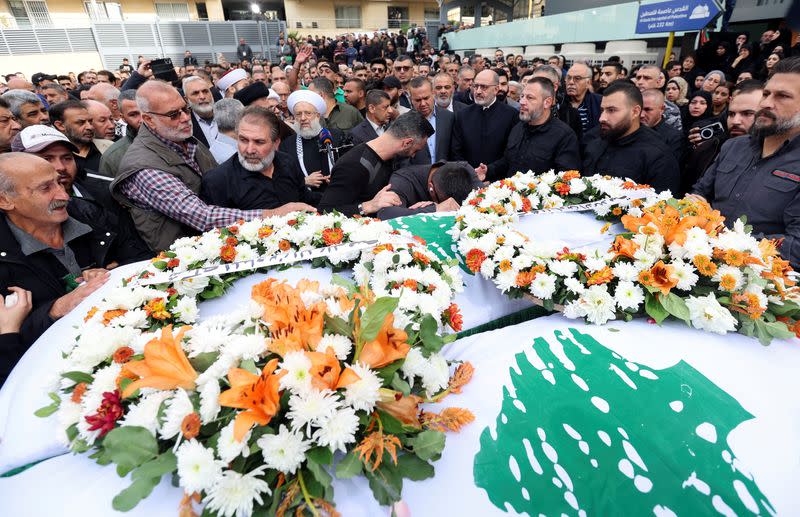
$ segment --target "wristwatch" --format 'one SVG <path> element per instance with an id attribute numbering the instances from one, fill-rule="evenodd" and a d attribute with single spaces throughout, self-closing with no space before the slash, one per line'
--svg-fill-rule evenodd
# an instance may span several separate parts
<path id="1" fill-rule="evenodd" d="M 363 203 L 359 203 L 361 204 L 358 204 L 357 208 L 359 215 L 363 216 L 367 215 L 364 210 L 363 207 Z"/>

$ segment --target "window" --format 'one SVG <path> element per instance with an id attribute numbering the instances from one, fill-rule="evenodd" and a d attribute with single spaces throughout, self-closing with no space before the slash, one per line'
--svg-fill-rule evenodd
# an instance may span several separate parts
<path id="1" fill-rule="evenodd" d="M 14 17 L 19 28 L 40 27 L 48 27 L 52 26 L 52 22 L 50 18 L 48 9 L 45 1 L 36 1 L 8 0 L 9 10 Z"/>
<path id="2" fill-rule="evenodd" d="M 121 6 L 119 3 L 107 2 L 98 2 L 84 1 L 84 7 L 87 13 L 92 20 L 101 22 L 110 21 L 122 21 L 122 15 Z"/>
<path id="3" fill-rule="evenodd" d="M 206 21 L 208 20 L 208 16 L 206 4 L 205 2 L 197 2 L 195 5 L 197 10 L 198 16 L 198 20 L 202 21 Z"/>
<path id="4" fill-rule="evenodd" d="M 361 28 L 361 10 L 360 6 L 336 6 L 335 8 L 336 28 Z"/>
<path id="5" fill-rule="evenodd" d="M 188 4 L 182 3 L 157 3 L 155 5 L 156 13 L 159 18 L 163 20 L 190 20 Z"/>
<path id="6" fill-rule="evenodd" d="M 424 11 L 424 19 L 427 21 L 438 21 L 439 19 L 439 9 L 435 8 L 425 8 Z"/>

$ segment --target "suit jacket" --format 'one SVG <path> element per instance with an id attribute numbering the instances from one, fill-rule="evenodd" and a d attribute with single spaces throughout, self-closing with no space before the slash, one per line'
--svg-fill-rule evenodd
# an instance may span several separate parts
<path id="1" fill-rule="evenodd" d="M 202 129 L 198 120 L 198 116 L 194 113 L 192 113 L 192 117 L 193 133 L 194 138 L 207 147 L 210 147 L 209 143 Z"/>
<path id="2" fill-rule="evenodd" d="M 453 108 L 452 112 L 455 114 L 459 113 L 459 112 L 468 107 L 467 104 L 465 104 L 454 99 L 452 101 L 452 108 Z"/>
<path id="3" fill-rule="evenodd" d="M 375 139 L 378 135 L 367 118 L 350 130 L 349 134 L 353 144 L 356 145 Z"/>
<path id="4" fill-rule="evenodd" d="M 462 91 L 457 91 L 454 95 L 454 102 L 458 102 L 463 104 L 467 106 L 474 104 L 474 100 L 470 89 Z"/>
<path id="5" fill-rule="evenodd" d="M 496 101 L 485 111 L 482 106 L 472 104 L 457 114 L 453 130 L 451 149 L 451 158 L 456 161 L 468 161 L 472 167 L 477 167 L 480 163 L 490 164 L 503 156 L 511 129 L 519 122 L 519 114 L 515 109 L 502 102 Z"/>
<path id="6" fill-rule="evenodd" d="M 427 145 L 409 160 L 409 164 L 417 165 L 430 164 L 442 160 L 449 160 L 453 126 L 455 122 L 455 114 L 445 109 L 435 108 L 436 125 L 434 135 L 436 156 L 431 158 L 429 149 Z"/>

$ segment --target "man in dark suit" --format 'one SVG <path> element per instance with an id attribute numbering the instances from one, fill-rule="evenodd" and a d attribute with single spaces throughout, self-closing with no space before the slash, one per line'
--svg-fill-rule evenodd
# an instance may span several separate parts
<path id="1" fill-rule="evenodd" d="M 354 145 L 370 141 L 376 138 L 382 134 L 393 117 L 393 109 L 390 96 L 382 90 L 374 89 L 368 92 L 366 96 L 366 105 L 367 109 L 365 119 L 350 130 L 350 137 Z"/>
<path id="2" fill-rule="evenodd" d="M 469 162 L 476 169 L 482 164 L 492 163 L 502 157 L 512 128 L 518 121 L 518 112 L 506 104 L 498 101 L 496 97 L 499 86 L 499 80 L 495 71 L 485 70 L 477 75 L 472 86 L 475 103 L 458 113 L 453 129 L 451 148 L 451 156 L 453 160 Z"/>
<path id="3" fill-rule="evenodd" d="M 428 140 L 428 145 L 410 159 L 410 164 L 431 164 L 438 161 L 445 161 L 449 159 L 452 130 L 455 119 L 455 115 L 447 110 L 435 106 L 433 90 L 430 81 L 425 77 L 416 77 L 410 81 L 408 87 L 413 108 L 425 117 L 434 128 L 435 132 Z"/>
<path id="4" fill-rule="evenodd" d="M 433 89 L 437 108 L 445 109 L 456 114 L 468 106 L 454 99 L 455 85 L 454 81 L 448 73 L 442 72 L 433 77 Z"/>

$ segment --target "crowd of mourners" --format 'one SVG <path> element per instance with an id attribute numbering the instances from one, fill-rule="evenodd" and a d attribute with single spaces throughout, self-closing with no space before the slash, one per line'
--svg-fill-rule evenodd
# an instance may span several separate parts
<path id="1" fill-rule="evenodd" d="M 76 75 L 9 74 L 0 89 L 0 300 L 0 383 L 25 351 L 49 327 L 107 281 L 112 268 L 153 257 L 177 240 L 241 221 L 304 210 L 388 219 L 416 213 L 455 211 L 475 187 L 525 171 L 569 170 L 628 178 L 659 190 L 706 200 L 731 223 L 745 215 L 756 236 L 780 239 L 782 254 L 797 268 L 800 260 L 800 59 L 780 31 L 767 31 L 755 42 L 746 33 L 660 65 L 627 63 L 611 55 L 599 66 L 553 56 L 531 59 L 497 52 L 463 58 L 444 48 L 433 50 L 423 30 L 404 34 L 346 35 L 335 38 L 279 39 L 274 63 L 256 56 L 246 41 L 240 40 L 236 60 L 199 63 L 189 50 L 175 67 L 140 56 L 136 64 L 124 60 L 117 70 L 87 70 Z"/>

